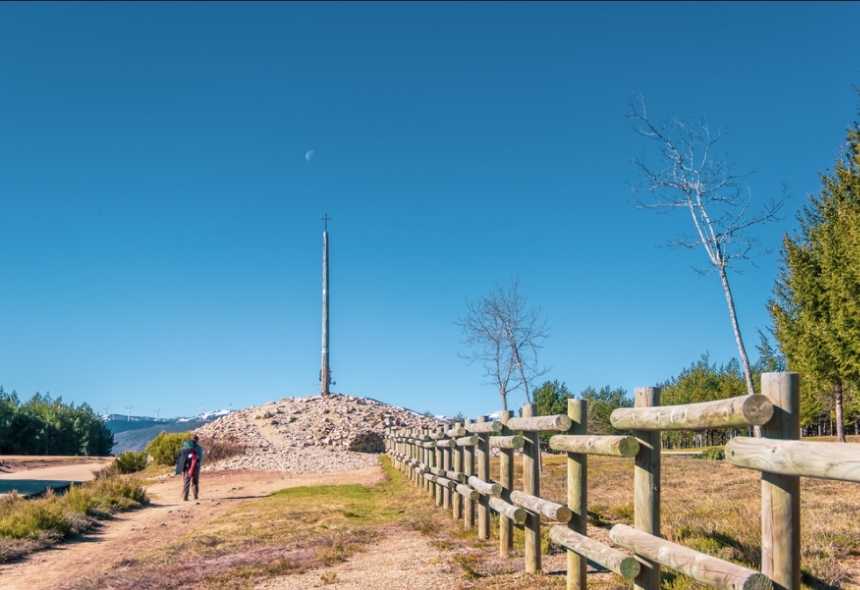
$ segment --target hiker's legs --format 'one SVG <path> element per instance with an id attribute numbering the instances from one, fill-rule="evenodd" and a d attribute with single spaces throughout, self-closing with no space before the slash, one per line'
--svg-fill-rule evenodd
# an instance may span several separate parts
<path id="1" fill-rule="evenodd" d="M 183 473 L 183 486 L 182 497 L 183 501 L 188 501 L 189 491 L 192 479 L 191 475 L 187 473 Z"/>
<path id="2" fill-rule="evenodd" d="M 199 471 L 193 474 L 193 496 L 196 501 L 198 499 L 199 491 Z"/>

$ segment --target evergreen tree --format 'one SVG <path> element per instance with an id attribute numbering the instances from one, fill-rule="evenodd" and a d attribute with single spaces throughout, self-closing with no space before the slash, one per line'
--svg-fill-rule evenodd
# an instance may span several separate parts
<path id="1" fill-rule="evenodd" d="M 795 238 L 785 236 L 783 250 L 783 269 L 774 289 L 774 297 L 770 304 L 776 335 L 787 358 L 789 368 L 802 374 L 802 416 L 808 421 L 813 412 L 832 409 L 838 439 L 845 441 L 844 424 L 847 410 L 856 411 L 856 393 L 860 378 L 860 129 L 856 128 L 849 133 L 847 155 L 836 164 L 833 174 L 822 176 L 821 194 L 813 196 L 800 215 L 800 235 Z"/>

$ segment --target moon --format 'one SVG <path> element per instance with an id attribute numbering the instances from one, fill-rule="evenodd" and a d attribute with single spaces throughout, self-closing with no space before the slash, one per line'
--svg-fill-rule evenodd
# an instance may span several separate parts
<path id="1" fill-rule="evenodd" d="M 314 158 L 316 151 L 315 149 L 310 149 L 306 151 L 304 156 L 305 160 L 309 162 Z"/>

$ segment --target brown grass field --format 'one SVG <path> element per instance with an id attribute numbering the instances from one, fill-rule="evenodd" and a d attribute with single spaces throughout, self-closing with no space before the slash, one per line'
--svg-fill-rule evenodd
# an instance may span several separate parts
<path id="1" fill-rule="evenodd" d="M 564 553 L 545 542 L 544 575 L 539 577 L 522 574 L 522 534 L 515 534 L 516 551 L 511 559 L 499 559 L 495 535 L 490 541 L 479 541 L 419 490 L 384 460 L 386 480 L 374 485 L 336 485 L 299 487 L 242 503 L 212 522 L 176 537 L 109 572 L 69 585 L 75 589 L 92 588 L 132 589 L 177 588 L 213 589 L 338 587 L 337 568 L 348 564 L 373 572 L 375 563 L 361 564 L 364 555 L 383 540 L 417 536 L 429 542 L 440 578 L 427 588 L 515 590 L 564 588 Z M 664 457 L 662 481 L 662 533 L 666 537 L 689 547 L 755 568 L 759 567 L 759 474 L 721 462 L 682 456 Z M 802 489 L 802 531 L 804 586 L 810 588 L 860 588 L 860 491 L 855 484 L 804 479 Z M 592 457 L 589 461 L 590 535 L 605 540 L 611 524 L 632 522 L 632 460 Z M 565 457 L 545 455 L 542 496 L 564 502 Z M 598 590 L 631 587 L 613 574 L 589 570 L 589 587 Z M 664 572 L 663 587 L 674 590 L 701 588 L 688 578 Z M 402 563 L 409 563 L 416 556 L 402 555 Z M 315 584 L 303 585 L 310 575 Z M 426 587 L 412 583 L 411 590 Z"/>

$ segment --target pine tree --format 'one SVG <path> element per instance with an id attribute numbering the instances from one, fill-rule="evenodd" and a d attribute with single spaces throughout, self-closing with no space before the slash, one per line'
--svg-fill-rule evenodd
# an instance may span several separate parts
<path id="1" fill-rule="evenodd" d="M 776 285 L 770 308 L 775 324 L 775 332 L 788 361 L 789 369 L 802 373 L 804 386 L 801 413 L 806 420 L 813 413 L 832 406 L 838 438 L 845 441 L 844 426 L 846 406 L 853 408 L 855 404 L 848 396 L 855 396 L 860 379 L 860 131 L 857 127 L 849 133 L 847 156 L 838 162 L 832 174 L 822 176 L 822 189 L 820 195 L 814 196 L 800 215 L 801 232 L 797 238 L 784 237 L 783 269 Z"/>

